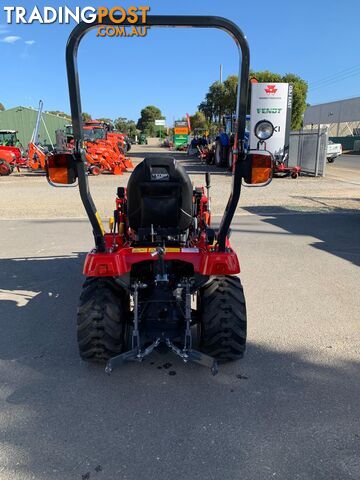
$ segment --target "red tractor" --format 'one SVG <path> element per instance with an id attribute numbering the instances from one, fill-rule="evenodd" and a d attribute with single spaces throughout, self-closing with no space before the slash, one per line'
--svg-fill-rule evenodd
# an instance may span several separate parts
<path id="1" fill-rule="evenodd" d="M 211 222 L 210 189 L 210 174 L 206 174 L 206 187 L 193 188 L 190 178 L 182 165 L 169 155 L 156 155 L 146 158 L 132 172 L 126 188 L 120 187 L 116 191 L 115 211 L 109 223 L 110 231 L 106 233 L 99 217 L 89 190 L 85 152 L 82 148 L 84 131 L 82 127 L 79 82 L 77 72 L 77 49 L 84 34 L 96 25 L 81 22 L 71 33 L 67 45 L 66 56 L 74 139 L 74 152 L 57 153 L 47 157 L 47 178 L 52 185 L 59 186 L 78 184 L 80 195 L 93 230 L 95 246 L 87 256 L 84 267 L 85 281 L 78 308 L 77 335 L 80 354 L 85 361 L 106 362 L 106 372 L 110 373 L 115 367 L 130 361 L 141 361 L 156 349 L 168 350 L 187 362 L 194 362 L 211 368 L 213 374 L 217 373 L 217 363 L 241 359 L 245 351 L 247 321 L 244 292 L 239 277 L 240 267 L 237 255 L 229 241 L 229 228 L 239 200 L 242 182 L 251 185 L 266 185 L 272 180 L 273 156 L 267 151 L 246 152 L 244 146 L 249 70 L 249 51 L 247 42 L 241 30 L 233 23 L 223 18 L 194 16 L 148 16 L 147 26 L 218 28 L 230 34 L 242 51 L 241 73 L 239 77 L 237 105 L 237 128 L 234 141 L 233 174 L 232 190 L 220 226 L 213 226 Z M 198 349 L 194 349 L 193 335 L 196 324 L 198 333 Z M 115 24 L 111 18 L 104 18 L 104 24 Z"/>
<path id="2" fill-rule="evenodd" d="M 11 174 L 15 168 L 19 168 L 21 166 L 25 166 L 27 160 L 23 156 L 22 148 L 17 138 L 17 131 L 13 130 L 0 130 L 0 176 L 6 176 Z"/>

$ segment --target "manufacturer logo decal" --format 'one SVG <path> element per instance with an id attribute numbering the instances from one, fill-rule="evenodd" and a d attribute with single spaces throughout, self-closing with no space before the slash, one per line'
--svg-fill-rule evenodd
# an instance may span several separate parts
<path id="1" fill-rule="evenodd" d="M 151 176 L 151 180 L 169 180 L 169 174 L 167 173 L 152 173 Z"/>
<path id="2" fill-rule="evenodd" d="M 283 108 L 257 108 L 257 113 L 260 114 L 277 114 L 281 113 L 282 109 Z"/>
<path id="3" fill-rule="evenodd" d="M 267 85 L 267 87 L 265 89 L 265 93 L 268 95 L 275 95 L 278 90 L 275 85 L 271 84 L 273 85 Z"/>

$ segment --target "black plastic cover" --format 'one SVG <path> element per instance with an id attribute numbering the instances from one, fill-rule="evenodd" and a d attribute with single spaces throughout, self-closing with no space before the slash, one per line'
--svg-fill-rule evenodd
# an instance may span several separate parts
<path id="1" fill-rule="evenodd" d="M 128 214 L 129 226 L 136 231 L 140 228 L 150 228 L 152 224 L 154 228 L 177 228 L 181 231 L 188 229 L 192 222 L 192 184 L 186 171 L 173 157 L 165 156 L 152 156 L 144 159 L 134 170 L 129 179 L 127 188 Z"/>

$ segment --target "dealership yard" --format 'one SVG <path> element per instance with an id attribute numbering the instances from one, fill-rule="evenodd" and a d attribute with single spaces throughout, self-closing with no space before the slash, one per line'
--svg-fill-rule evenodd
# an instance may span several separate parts
<path id="1" fill-rule="evenodd" d="M 75 335 L 76 307 L 82 281 L 81 271 L 85 253 L 92 247 L 91 229 L 86 219 L 77 189 L 51 189 L 43 176 L 22 173 L 0 178 L 0 235 L 2 246 L 0 277 L 0 368 L 1 372 L 0 393 L 0 480 L 135 480 L 144 479 L 169 480 L 277 479 L 286 480 L 356 480 L 360 478 L 360 328 L 360 156 L 344 156 L 326 166 L 326 178 L 275 179 L 268 188 L 245 188 L 232 227 L 232 243 L 239 255 L 247 300 L 249 324 L 248 351 L 243 361 L 222 366 L 216 378 L 199 365 L 182 365 L 174 356 L 155 354 L 142 365 L 128 364 L 108 378 L 101 367 L 85 365 L 79 360 Z M 91 190 L 103 220 L 111 213 L 117 185 L 126 185 L 129 173 L 119 177 L 105 175 L 90 178 Z M 215 223 L 219 220 L 229 194 L 231 175 L 212 167 L 212 201 Z M 196 185 L 202 185 L 206 167 L 178 153 Z M 137 146 L 131 151 L 134 163 L 148 153 L 157 153 L 155 148 Z M 169 376 L 168 361 L 176 375 Z"/>
<path id="2" fill-rule="evenodd" d="M 240 214 L 259 209 L 263 212 L 280 208 L 292 211 L 311 211 L 358 210 L 360 195 L 360 156 L 348 156 L 344 155 L 333 164 L 326 164 L 326 178 L 301 177 L 297 180 L 287 179 L 275 179 L 268 188 L 244 188 L 238 210 Z M 53 189 L 48 186 L 43 174 L 26 173 L 16 174 L 0 178 L 1 191 L 0 218 L 34 218 L 85 217 L 85 213 L 76 188 Z M 91 191 L 103 220 L 107 220 L 113 209 L 116 186 L 126 186 L 130 173 L 126 173 L 120 176 L 104 175 L 90 178 Z M 212 203 L 213 213 L 222 214 L 230 191 L 231 175 L 224 170 L 211 167 L 212 175 Z M 185 154 L 176 153 L 177 157 L 186 167 L 195 185 L 204 185 L 204 172 L 208 167 L 188 158 Z M 154 147 L 134 146 L 131 152 L 134 164 L 141 160 L 145 153 L 170 153 L 164 149 L 159 150 Z M 347 167 L 342 167 L 343 162 Z"/>

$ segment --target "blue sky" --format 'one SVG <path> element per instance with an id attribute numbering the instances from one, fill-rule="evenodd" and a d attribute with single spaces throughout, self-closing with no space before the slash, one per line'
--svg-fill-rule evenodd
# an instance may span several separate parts
<path id="1" fill-rule="evenodd" d="M 321 0 L 311 1 L 259 0 L 255 2 L 239 0 L 160 0 L 144 2 L 124 1 L 104 2 L 87 0 L 67 3 L 68 6 L 111 6 L 150 5 L 152 14 L 204 14 L 225 16 L 237 23 L 247 36 L 250 47 L 252 69 L 298 74 L 310 83 L 308 101 L 313 104 L 360 95 L 359 19 L 360 15 L 360 2 L 356 0 Z M 146 38 L 123 38 L 101 39 L 90 33 L 81 44 L 79 58 L 83 110 L 97 117 L 115 117 L 122 116 L 137 120 L 142 107 L 151 104 L 160 107 L 169 124 L 186 113 L 193 113 L 205 94 L 209 85 L 219 77 L 219 64 L 223 64 L 223 77 L 238 72 L 238 54 L 233 40 L 224 33 L 216 30 L 172 29 L 152 29 Z M 36 106 L 39 99 L 43 99 L 46 110 L 58 110 L 69 111 L 64 55 L 67 36 L 74 25 L 5 25 L 5 13 L 0 9 L 0 45 L 2 69 L 0 77 L 0 101 L 8 108 L 19 105 Z M 58 7 L 65 4 L 57 0 L 32 2 L 16 0 L 12 5 L 23 6 L 32 11 L 33 5 Z M 21 37 L 21 39 L 5 42 L 6 37 Z"/>

